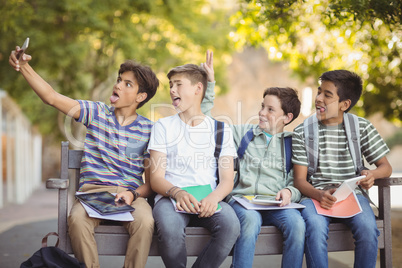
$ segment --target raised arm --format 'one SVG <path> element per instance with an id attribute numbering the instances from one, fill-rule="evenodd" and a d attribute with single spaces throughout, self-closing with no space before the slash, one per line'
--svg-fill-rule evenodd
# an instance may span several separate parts
<path id="1" fill-rule="evenodd" d="M 17 45 L 16 49 L 11 52 L 9 59 L 9 63 L 15 70 L 20 72 L 34 91 L 41 99 L 44 103 L 54 107 L 65 114 L 70 116 L 78 120 L 80 113 L 80 107 L 79 102 L 75 100 L 65 96 L 57 92 L 40 76 L 34 70 L 28 63 L 32 58 L 31 55 L 23 54 L 18 61 L 16 56 L 21 50 Z"/>
<path id="2" fill-rule="evenodd" d="M 206 53 L 206 62 L 200 65 L 204 68 L 208 75 L 208 84 L 204 98 L 202 101 L 201 105 L 201 109 L 202 113 L 208 116 L 211 116 L 211 111 L 214 105 L 215 91 L 214 93 L 215 82 L 213 64 L 213 52 L 208 50 Z"/>

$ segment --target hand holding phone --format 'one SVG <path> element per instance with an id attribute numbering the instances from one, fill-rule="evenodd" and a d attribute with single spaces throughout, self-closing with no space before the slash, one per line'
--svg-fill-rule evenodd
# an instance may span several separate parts
<path id="1" fill-rule="evenodd" d="M 17 54 L 16 56 L 18 60 L 21 58 L 21 57 L 25 52 L 29 45 L 29 37 L 27 37 L 20 50 Z"/>

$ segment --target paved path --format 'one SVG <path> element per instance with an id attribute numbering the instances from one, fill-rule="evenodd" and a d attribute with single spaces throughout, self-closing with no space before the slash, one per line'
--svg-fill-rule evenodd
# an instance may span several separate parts
<path id="1" fill-rule="evenodd" d="M 44 185 L 37 189 L 33 194 L 23 205 L 19 205 L 9 204 L 0 210 L 0 268 L 18 268 L 22 262 L 29 258 L 36 251 L 41 247 L 41 240 L 48 232 L 57 231 L 57 190 L 47 190 Z M 330 253 L 330 260 L 329 267 L 340 268 L 353 267 L 353 252 L 342 252 L 340 253 Z M 280 267 L 281 255 L 276 255 L 272 256 L 256 256 L 253 268 L 266 268 L 268 263 L 270 267 Z M 100 261 L 103 268 L 119 268 L 123 266 L 124 257 L 120 257 L 102 256 Z M 164 267 L 160 257 L 149 257 L 146 268 L 155 268 Z M 230 266 L 231 259 L 229 256 L 221 267 L 226 268 Z M 187 259 L 190 266 L 196 259 L 192 257 Z M 50 239 L 47 245 L 55 245 L 55 239 Z"/>

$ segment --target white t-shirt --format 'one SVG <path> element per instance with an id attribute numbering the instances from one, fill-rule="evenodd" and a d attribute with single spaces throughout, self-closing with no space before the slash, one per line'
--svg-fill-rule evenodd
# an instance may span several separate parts
<path id="1" fill-rule="evenodd" d="M 217 165 L 214 157 L 215 145 L 215 121 L 211 118 L 206 116 L 203 122 L 194 127 L 187 124 L 182 121 L 177 113 L 176 115 L 160 119 L 153 126 L 148 147 L 148 151 L 153 150 L 167 154 L 167 161 L 165 178 L 176 186 L 181 187 L 210 184 L 213 190 L 216 188 L 216 175 Z M 229 126 L 225 123 L 222 147 L 220 156 L 229 156 L 238 157 L 234 145 L 232 132 Z M 155 199 L 159 200 L 160 196 Z"/>

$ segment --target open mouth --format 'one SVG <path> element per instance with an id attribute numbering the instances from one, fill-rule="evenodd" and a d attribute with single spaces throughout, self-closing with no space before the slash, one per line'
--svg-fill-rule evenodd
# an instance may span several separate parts
<path id="1" fill-rule="evenodd" d="M 321 106 L 316 106 L 316 108 L 317 112 L 321 113 L 325 112 L 325 108 Z"/>
<path id="2" fill-rule="evenodd" d="M 176 107 L 178 106 L 181 100 L 181 98 L 179 97 L 172 97 L 172 105 Z"/>
<path id="3" fill-rule="evenodd" d="M 116 102 L 119 98 L 119 96 L 114 90 L 113 93 L 111 97 L 110 96 L 110 101 L 112 104 Z"/>

